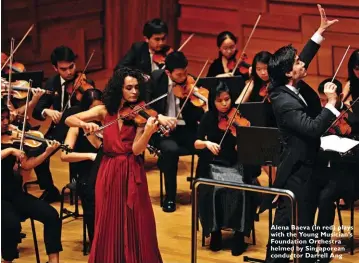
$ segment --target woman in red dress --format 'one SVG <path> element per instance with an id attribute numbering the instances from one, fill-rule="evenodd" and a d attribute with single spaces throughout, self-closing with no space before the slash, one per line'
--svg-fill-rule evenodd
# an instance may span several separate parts
<path id="1" fill-rule="evenodd" d="M 103 142 L 104 156 L 101 162 L 97 178 L 95 190 L 95 231 L 89 261 L 93 263 L 158 263 L 162 262 L 156 235 L 156 228 L 153 211 L 149 195 L 147 181 L 142 158 L 140 154 L 145 150 L 148 142 L 153 133 L 157 131 L 157 122 L 155 118 L 149 118 L 145 127 L 139 127 L 131 120 L 119 121 L 103 129 Z M 69 127 L 79 127 L 92 132 L 98 130 L 99 126 L 93 122 L 109 123 L 119 117 L 119 111 L 127 105 L 141 101 L 141 95 L 144 96 L 144 92 L 140 92 L 141 83 L 143 79 L 142 74 L 137 70 L 126 68 L 118 69 L 109 81 L 103 95 L 103 104 L 86 111 L 68 117 L 65 122 Z"/>

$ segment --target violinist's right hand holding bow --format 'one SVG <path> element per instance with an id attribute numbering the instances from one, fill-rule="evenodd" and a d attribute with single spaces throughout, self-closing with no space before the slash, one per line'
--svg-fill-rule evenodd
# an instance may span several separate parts
<path id="1" fill-rule="evenodd" d="M 206 141 L 205 144 L 208 149 L 215 155 L 218 155 L 220 151 L 220 146 L 216 143 L 214 143 L 210 141 Z"/>
<path id="2" fill-rule="evenodd" d="M 167 127 L 172 130 L 175 129 L 175 128 L 177 124 L 177 119 L 173 117 L 163 116 L 165 115 L 159 114 L 158 117 L 158 122 L 164 126 Z"/>
<path id="3" fill-rule="evenodd" d="M 98 124 L 92 122 L 86 123 L 88 122 L 81 121 L 80 127 L 86 132 L 84 133 L 93 133 L 99 130 L 99 128 L 100 128 Z"/>

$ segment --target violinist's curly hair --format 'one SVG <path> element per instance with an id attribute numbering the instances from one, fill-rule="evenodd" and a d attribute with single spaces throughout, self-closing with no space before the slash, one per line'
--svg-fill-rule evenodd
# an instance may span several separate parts
<path id="1" fill-rule="evenodd" d="M 127 76 L 132 76 L 130 77 L 136 78 L 139 84 L 139 97 L 138 101 L 142 101 L 145 94 L 142 90 L 143 88 L 144 78 L 142 72 L 139 70 L 126 67 L 122 67 L 117 69 L 109 80 L 107 84 L 103 93 L 102 100 L 107 110 L 110 115 L 116 114 L 118 112 L 123 95 L 123 91 L 124 81 Z"/>

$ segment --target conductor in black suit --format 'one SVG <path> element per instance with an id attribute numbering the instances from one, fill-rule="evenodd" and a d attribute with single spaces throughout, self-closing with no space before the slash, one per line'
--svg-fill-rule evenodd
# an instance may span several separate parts
<path id="1" fill-rule="evenodd" d="M 166 45 L 167 42 L 168 28 L 166 23 L 160 19 L 156 18 L 149 21 L 144 25 L 143 31 L 144 41 L 138 42 L 133 43 L 129 51 L 125 55 L 119 62 L 115 68 L 115 71 L 121 67 L 128 67 L 135 68 L 141 70 L 144 74 L 150 75 L 152 71 L 161 68 L 162 65 L 156 64 L 153 60 L 153 55 L 157 52 L 161 52 Z"/>
<path id="2" fill-rule="evenodd" d="M 162 208 L 164 212 L 174 212 L 176 209 L 177 172 L 180 148 L 185 148 L 190 152 L 194 152 L 194 142 L 196 139 L 198 124 L 204 112 L 202 108 L 194 106 L 189 100 L 185 105 L 178 119 L 176 118 L 183 104 L 185 99 L 179 99 L 173 93 L 173 88 L 177 85 L 186 83 L 188 74 L 187 69 L 188 61 L 182 52 L 174 51 L 167 56 L 165 62 L 166 70 L 157 70 L 152 73 L 152 81 L 147 89 L 146 100 L 150 101 L 162 95 L 168 93 L 167 97 L 151 105 L 159 114 L 158 119 L 159 123 L 172 129 L 169 137 L 161 137 L 155 133 L 152 138 L 155 145 L 162 153 L 159 159 L 159 167 L 164 172 L 165 180 L 166 197 Z"/>
<path id="3" fill-rule="evenodd" d="M 302 79 L 307 75 L 306 69 L 318 50 L 323 39 L 322 33 L 338 20 L 328 21 L 324 11 L 319 4 L 318 7 L 321 17 L 321 24 L 318 30 L 308 42 L 299 57 L 296 50 L 291 45 L 283 47 L 276 51 L 269 62 L 268 68 L 271 84 L 269 91 L 272 105 L 277 124 L 279 129 L 281 142 L 283 148 L 275 182 L 273 187 L 291 190 L 297 199 L 298 219 L 298 225 L 305 228 L 298 232 L 311 234 L 316 204 L 313 204 L 311 189 L 316 158 L 319 150 L 321 137 L 340 113 L 336 108 L 338 100 L 336 92 L 336 85 L 330 82 L 325 85 L 324 92 L 328 98 L 328 102 L 318 115 L 314 117 L 311 101 L 306 101 L 301 92 L 301 87 L 310 88 Z M 289 199 L 280 196 L 267 248 L 266 262 L 289 262 L 292 245 L 285 242 L 289 242 L 293 239 L 289 234 L 291 230 L 291 205 Z M 315 252 L 308 250 L 311 246 L 308 238 L 304 238 L 299 235 L 298 239 L 305 243 L 299 245 L 299 250 L 300 262 L 313 262 L 317 260 Z M 265 209 L 273 201 L 273 196 L 267 196 L 261 210 Z M 308 257 L 310 253 L 314 258 Z"/>
<path id="4" fill-rule="evenodd" d="M 51 62 L 54 69 L 57 73 L 56 75 L 48 79 L 45 85 L 45 89 L 48 90 L 55 91 L 55 94 L 44 94 L 40 99 L 33 111 L 33 117 L 38 120 L 45 121 L 48 117 L 52 120 L 51 125 L 45 136 L 47 138 L 63 142 L 67 133 L 68 128 L 64 123 L 62 116 L 64 111 L 71 111 L 71 106 L 77 105 L 79 102 L 74 95 L 70 99 L 71 93 L 67 88 L 70 83 L 74 83 L 77 75 L 75 62 L 76 56 L 70 48 L 66 46 L 59 46 L 52 51 L 51 58 Z M 36 173 L 40 187 L 44 191 L 40 198 L 50 203 L 59 200 L 60 195 L 58 190 L 54 185 L 51 172 L 50 171 L 50 161 L 48 159 L 34 169 Z M 94 82 L 87 80 L 90 84 L 94 86 Z"/>

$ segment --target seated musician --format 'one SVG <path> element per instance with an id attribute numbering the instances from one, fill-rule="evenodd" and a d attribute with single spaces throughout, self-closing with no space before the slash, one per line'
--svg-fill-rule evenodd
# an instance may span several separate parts
<path id="1" fill-rule="evenodd" d="M 153 71 L 162 67 L 162 65 L 157 64 L 153 58 L 156 53 L 166 53 L 168 47 L 166 44 L 167 40 L 168 28 L 166 23 L 160 19 L 156 18 L 149 21 L 144 25 L 143 30 L 144 41 L 133 43 L 129 51 L 125 55 L 118 63 L 114 70 L 116 70 L 122 67 L 127 67 L 136 68 L 140 70 L 144 73 L 148 75 Z"/>
<path id="2" fill-rule="evenodd" d="M 217 37 L 217 45 L 219 52 L 218 58 L 215 59 L 209 68 L 207 75 L 207 77 L 229 77 L 235 75 L 241 75 L 246 81 L 248 78 L 248 73 L 240 73 L 240 68 L 243 67 L 247 68 L 250 66 L 243 61 L 242 61 L 233 75 L 232 72 L 237 62 L 237 58 L 238 52 L 236 45 L 237 45 L 237 38 L 232 32 L 226 31 L 222 31 Z"/>
<path id="3" fill-rule="evenodd" d="M 357 50 L 354 50 L 349 59 L 348 64 L 348 80 L 343 90 L 343 98 L 344 102 L 348 105 L 352 101 L 356 100 L 359 96 L 359 49 L 355 49 Z M 355 114 L 359 115 L 359 112 Z"/>
<path id="4" fill-rule="evenodd" d="M 162 137 L 157 133 L 152 137 L 155 147 L 159 149 L 162 153 L 159 159 L 159 167 L 164 172 L 166 195 L 163 206 L 163 211 L 168 212 L 174 212 L 176 208 L 177 178 L 177 173 L 180 147 L 187 149 L 191 152 L 194 151 L 194 145 L 198 124 L 204 112 L 202 108 L 194 106 L 189 100 L 185 105 L 178 119 L 176 118 L 185 100 L 177 98 L 173 93 L 173 89 L 178 85 L 186 83 L 188 77 L 187 68 L 188 63 L 187 59 L 182 52 L 174 51 L 166 57 L 165 64 L 167 70 L 157 70 L 152 73 L 152 81 L 147 90 L 146 100 L 150 101 L 164 94 L 168 94 L 167 98 L 161 100 L 153 104 L 153 108 L 159 113 L 158 121 L 162 124 L 169 127 L 172 130 L 169 137 Z"/>
<path id="5" fill-rule="evenodd" d="M 33 117 L 38 120 L 43 121 L 49 117 L 52 121 L 49 129 L 45 135 L 46 138 L 55 139 L 62 143 L 67 133 L 68 127 L 61 121 L 63 112 L 70 107 L 79 104 L 76 98 L 70 89 L 77 81 L 76 62 L 75 63 L 76 56 L 70 48 L 66 46 L 59 46 L 54 49 L 51 55 L 51 62 L 55 71 L 57 74 L 47 80 L 45 87 L 46 90 L 55 91 L 58 93 L 54 94 L 46 94 L 41 97 L 33 112 Z M 47 160 L 34 169 L 41 189 L 45 192 L 39 197 L 50 203 L 52 202 L 59 201 L 60 197 L 59 191 L 54 185 L 50 168 L 50 161 Z M 91 80 L 87 81 L 93 86 L 95 85 Z"/>
<path id="6" fill-rule="evenodd" d="M 221 229 L 230 228 L 235 231 L 232 243 L 232 255 L 237 256 L 242 254 L 246 249 L 246 245 L 244 241 L 244 236 L 249 236 L 252 229 L 256 208 L 252 194 L 230 189 L 222 189 L 213 191 L 213 188 L 201 186 L 200 191 L 200 217 L 203 229 L 205 235 L 211 234 L 210 247 L 211 251 L 218 251 L 222 249 L 222 238 Z M 226 180 L 231 180 L 240 183 L 247 183 L 251 184 L 253 180 L 252 176 L 242 165 L 237 163 L 237 147 L 236 137 L 231 132 L 227 133 L 221 146 L 219 144 L 225 132 L 219 128 L 219 122 L 224 120 L 234 104 L 228 87 L 225 83 L 221 82 L 210 95 L 209 102 L 210 110 L 204 114 L 198 128 L 197 139 L 194 144 L 196 149 L 202 150 L 199 154 L 199 158 L 196 173 L 196 177 L 201 178 L 210 178 L 210 165 L 214 160 L 219 161 L 226 166 L 233 167 L 238 167 L 238 175 L 236 179 L 232 178 Z M 254 177 L 260 175 L 260 168 L 257 172 Z M 244 170 L 246 174 L 244 177 Z"/>
<path id="7" fill-rule="evenodd" d="M 94 195 L 88 194 L 91 192 L 89 179 L 93 169 L 97 165 L 93 163 L 96 160 L 97 152 L 103 142 L 95 135 L 84 136 L 84 130 L 76 127 L 71 127 L 68 132 L 64 143 L 75 151 L 70 153 L 61 152 L 61 161 L 75 163 L 78 171 L 78 176 L 76 179 L 76 183 L 77 191 L 79 194 L 84 213 L 84 217 L 88 230 L 90 242 L 92 242 L 94 234 L 94 222 L 95 216 L 94 212 L 95 204 Z M 102 92 L 97 89 L 91 89 L 84 92 L 80 105 L 72 107 L 73 109 L 79 107 L 78 112 L 86 111 L 98 105 L 102 104 L 101 100 Z"/>
<path id="8" fill-rule="evenodd" d="M 272 54 L 266 51 L 262 51 L 257 53 L 254 58 L 251 67 L 249 68 L 250 76 L 252 81 L 249 81 L 239 97 L 236 101 L 236 103 L 245 102 L 259 102 L 263 101 L 268 98 L 267 88 L 269 83 L 268 66 L 269 61 L 272 55 Z"/>
<path id="9" fill-rule="evenodd" d="M 5 262 L 12 262 L 18 255 L 17 244 L 19 243 L 19 239 L 21 228 L 21 222 L 28 218 L 42 222 L 44 225 L 44 237 L 46 252 L 49 258 L 49 263 L 59 263 L 59 252 L 62 251 L 61 238 L 61 223 L 58 213 L 55 208 L 43 201 L 23 191 L 22 184 L 22 178 L 20 173 L 14 172 L 13 169 L 18 160 L 21 164 L 21 169 L 29 170 L 35 167 L 41 163 L 59 147 L 59 143 L 55 141 L 50 143 L 42 154 L 35 157 L 29 157 L 23 152 L 9 144 L 5 144 L 5 134 L 9 129 L 9 110 L 2 101 L 1 110 L 1 130 L 2 134 L 1 157 L 1 183 L 2 187 L 1 202 L 1 214 L 2 212 L 1 233 L 2 243 L 1 247 L 2 257 Z"/>

